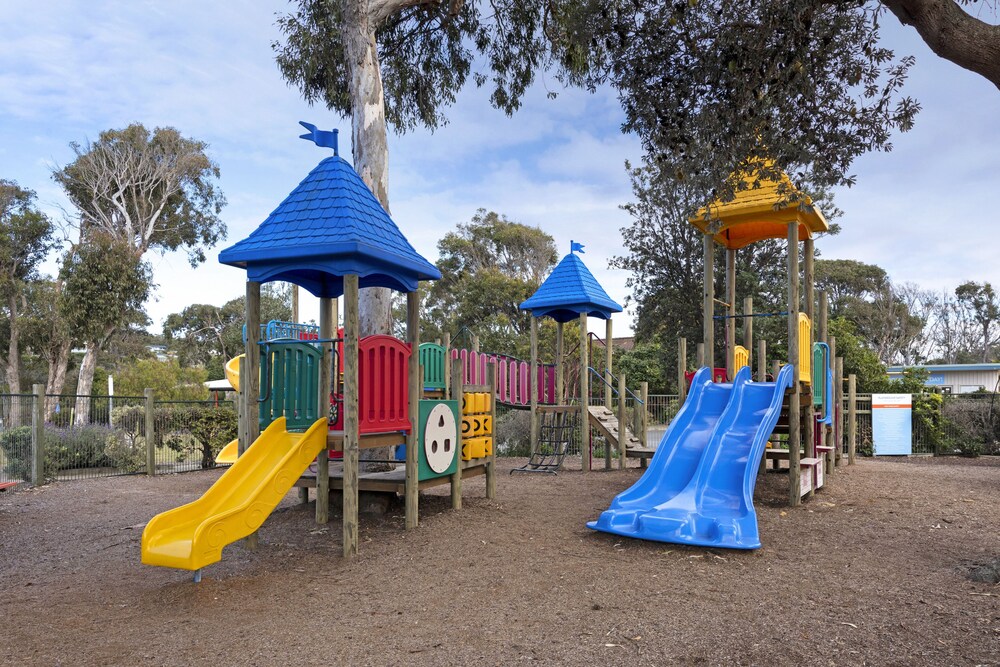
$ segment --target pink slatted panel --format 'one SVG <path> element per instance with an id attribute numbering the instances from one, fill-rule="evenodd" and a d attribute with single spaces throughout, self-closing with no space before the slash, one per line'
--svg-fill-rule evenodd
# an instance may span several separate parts
<path id="1" fill-rule="evenodd" d="M 498 400 L 505 403 L 509 401 L 509 386 L 508 367 L 508 363 L 506 359 L 500 358 L 497 361 L 496 377 L 497 379 L 497 390 Z"/>
<path id="2" fill-rule="evenodd" d="M 359 340 L 359 433 L 372 433 L 410 430 L 408 373 L 411 350 L 409 345 L 391 336 L 377 335 Z"/>
<path id="3" fill-rule="evenodd" d="M 518 379 L 521 391 L 519 393 L 521 400 L 521 405 L 526 405 L 530 403 L 529 382 L 529 363 L 522 361 L 518 363 L 519 370 Z"/>

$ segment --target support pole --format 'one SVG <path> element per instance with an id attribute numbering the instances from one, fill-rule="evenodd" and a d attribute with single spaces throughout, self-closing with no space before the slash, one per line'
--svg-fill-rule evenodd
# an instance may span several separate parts
<path id="1" fill-rule="evenodd" d="M 146 448 L 146 471 L 147 475 L 151 476 L 155 475 L 155 415 L 154 392 L 152 388 L 144 388 L 144 395 L 145 438 Z"/>
<path id="2" fill-rule="evenodd" d="M 299 285 L 291 284 L 291 316 L 292 322 L 297 323 L 299 322 Z"/>
<path id="3" fill-rule="evenodd" d="M 32 447 L 31 482 L 32 486 L 39 486 L 45 483 L 44 461 L 45 455 L 44 417 L 45 413 L 45 384 L 33 384 L 33 392 L 31 442 Z M 147 438 L 149 428 L 147 423 Z"/>
<path id="4" fill-rule="evenodd" d="M 714 287 L 714 240 L 711 234 L 704 234 L 704 264 L 703 287 L 703 340 L 704 348 L 701 365 L 709 366 L 714 377 L 714 300 L 715 296 Z"/>
<path id="5" fill-rule="evenodd" d="M 491 449 L 491 454 L 487 457 L 486 470 L 486 498 L 492 500 L 496 498 L 496 422 L 496 398 L 497 398 L 495 373 L 496 373 L 496 363 L 487 364 L 486 379 L 489 388 L 491 422 L 493 430 L 491 436 L 493 439 L 493 446 Z"/>
<path id="6" fill-rule="evenodd" d="M 530 457 L 537 453 L 539 431 L 538 422 L 538 320 L 532 313 L 530 319 L 530 360 L 529 383 L 529 400 L 530 410 L 529 427 Z"/>
<path id="7" fill-rule="evenodd" d="M 726 337 L 726 367 L 727 377 L 731 382 L 735 375 L 736 317 L 736 249 L 726 248 L 726 292 L 727 312 L 728 316 L 725 329 Z"/>
<path id="8" fill-rule="evenodd" d="M 791 506 L 798 506 L 801 500 L 800 474 L 801 470 L 800 457 L 801 439 L 801 385 L 799 379 L 799 342 L 798 337 L 799 287 L 798 222 L 788 223 L 787 244 L 788 339 L 789 362 L 793 368 L 793 381 L 789 401 L 789 501 Z"/>
<path id="9" fill-rule="evenodd" d="M 641 446 L 644 448 L 648 447 L 648 382 L 645 381 L 640 384 L 640 398 L 642 402 L 640 409 L 639 427 L 641 432 L 640 438 Z M 641 461 L 646 459 L 640 459 Z"/>
<path id="10" fill-rule="evenodd" d="M 351 274 L 344 277 L 344 358 L 343 362 L 344 402 L 343 475 L 343 558 L 354 558 L 358 552 L 358 496 L 359 456 L 359 336 L 360 332 L 359 313 L 359 275 Z"/>
<path id="11" fill-rule="evenodd" d="M 848 465 L 855 465 L 857 437 L 857 407 L 856 374 L 850 374 L 848 380 Z"/>
<path id="12" fill-rule="evenodd" d="M 419 517 L 418 435 L 419 413 L 419 401 L 421 389 L 422 372 L 419 361 L 420 329 L 419 330 L 420 300 L 419 290 L 407 293 L 407 341 L 411 351 L 409 367 L 409 418 L 411 427 L 406 439 L 405 484 L 405 526 L 407 530 L 417 528 Z"/>
<path id="13" fill-rule="evenodd" d="M 748 361 L 751 371 L 753 367 L 753 356 L 754 352 L 753 345 L 753 317 L 745 317 L 743 320 L 743 346 L 747 351 L 749 357 Z M 744 314 L 749 316 L 753 314 L 753 297 L 745 297 L 743 304 L 743 310 Z"/>
<path id="14" fill-rule="evenodd" d="M 249 447 L 256 441 L 260 434 L 259 405 L 261 365 L 260 332 L 260 282 L 248 281 L 246 285 L 246 313 L 247 339 L 245 349 L 245 361 L 243 368 L 247 374 L 240 377 L 240 385 L 245 394 L 246 443 L 244 447 Z M 245 544 L 249 550 L 255 550 L 258 545 L 258 534 L 256 530 L 245 538 Z"/>
<path id="15" fill-rule="evenodd" d="M 828 323 L 829 305 L 828 293 L 824 290 L 819 290 L 819 313 L 818 340 L 829 344 L 830 340 Z M 831 352 L 831 359 L 836 357 Z"/>
<path id="16" fill-rule="evenodd" d="M 451 337 L 450 332 L 445 332 L 444 337 L 443 346 L 445 351 L 444 366 L 445 390 L 444 394 L 446 397 L 450 395 L 450 389 L 452 378 Z"/>
<path id="17" fill-rule="evenodd" d="M 590 456 L 591 452 L 589 414 L 589 373 L 588 342 L 587 313 L 581 313 L 579 317 L 580 333 L 580 424 L 582 468 L 583 472 L 590 472 L 591 468 Z"/>
<path id="18" fill-rule="evenodd" d="M 810 333 L 809 338 L 806 342 L 808 346 L 806 351 L 810 359 L 812 358 L 812 350 L 816 331 L 814 277 L 814 242 L 812 238 L 806 237 L 803 241 L 804 311 L 810 322 Z M 812 395 L 812 377 L 809 379 L 809 394 L 806 401 L 808 408 L 804 417 L 804 436 L 806 457 L 815 458 L 816 453 L 815 418 L 815 408 Z M 815 484 L 807 494 L 808 499 L 814 496 L 815 490 Z"/>
<path id="19" fill-rule="evenodd" d="M 625 375 L 622 371 L 618 376 L 618 421 L 619 425 L 618 434 L 618 455 L 619 457 L 618 466 L 620 470 L 625 468 L 627 450 L 627 435 L 628 431 L 627 426 L 626 393 Z"/>
<path id="20" fill-rule="evenodd" d="M 564 349 L 564 324 L 561 322 L 556 322 L 556 351 L 555 355 L 556 391 L 555 404 L 560 405 L 564 404 Z"/>
<path id="21" fill-rule="evenodd" d="M 766 356 L 767 352 L 767 345 L 766 340 L 762 339 L 758 341 L 757 364 L 757 382 L 765 382 L 767 374 L 767 360 Z"/>
<path id="22" fill-rule="evenodd" d="M 699 369 L 702 367 L 706 366 L 705 356 L 704 354 L 705 346 L 703 342 L 699 342 L 696 346 L 696 365 Z"/>
<path id="23" fill-rule="evenodd" d="M 612 350 L 611 343 L 613 335 L 612 319 L 609 317 L 606 321 L 605 344 L 605 361 L 604 366 L 605 370 L 604 401 L 604 405 L 609 411 L 613 411 L 614 408 L 612 400 L 612 388 L 610 383 L 613 381 L 611 376 L 612 372 Z"/>
<path id="24" fill-rule="evenodd" d="M 687 390 L 686 374 L 687 368 L 687 341 L 685 337 L 679 337 L 678 342 L 677 375 L 679 403 L 683 404 L 686 398 Z"/>
<path id="25" fill-rule="evenodd" d="M 843 357 L 837 357 L 835 360 L 835 374 L 834 381 L 836 400 L 835 405 L 837 409 L 835 413 L 833 427 L 831 431 L 830 444 L 834 446 L 833 455 L 834 465 L 839 467 L 842 463 L 843 457 L 843 434 L 844 416 L 843 409 L 844 389 L 843 385 L 844 375 L 843 365 L 844 361 Z"/>
<path id="26" fill-rule="evenodd" d="M 824 426 L 823 437 L 822 441 L 824 445 L 835 448 L 827 451 L 826 462 L 826 469 L 829 473 L 833 473 L 836 462 L 836 449 L 834 443 L 841 406 L 842 387 L 838 378 L 838 367 L 841 363 L 836 354 L 836 337 L 828 337 L 826 341 L 829 347 L 830 369 L 833 376 L 832 385 L 832 395 L 826 398 L 831 404 L 831 423 Z M 822 323 L 824 317 L 823 306 L 825 294 L 821 298 L 821 311 L 820 318 Z"/>
<path id="27" fill-rule="evenodd" d="M 317 524 L 326 524 L 329 520 L 330 490 L 329 459 L 328 448 L 323 448 L 317 458 L 316 489 L 315 520 Z M 332 368 L 334 343 L 323 343 L 322 348 L 322 357 L 319 376 L 319 414 L 328 415 L 331 390 L 335 382 Z M 331 298 L 320 298 L 319 321 L 321 339 L 331 339 L 336 337 L 336 317 L 337 301 Z M 307 501 L 308 489 L 303 500 Z"/>
<path id="28" fill-rule="evenodd" d="M 462 446 L 461 421 L 459 421 L 458 438 L 456 445 L 456 456 L 459 460 L 455 471 L 451 476 L 451 494 L 452 508 L 458 510 L 462 508 L 462 475 L 463 471 L 461 458 Z M 459 364 L 451 366 L 450 388 L 449 399 L 458 401 L 460 415 L 459 420 L 461 420 L 461 412 L 463 388 L 461 368 Z"/>

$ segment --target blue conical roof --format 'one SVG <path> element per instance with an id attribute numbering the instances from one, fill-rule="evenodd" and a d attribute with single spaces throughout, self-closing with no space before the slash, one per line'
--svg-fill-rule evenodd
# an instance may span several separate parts
<path id="1" fill-rule="evenodd" d="M 441 279 L 441 274 L 436 267 L 416 252 L 351 165 L 335 154 L 321 161 L 256 230 L 246 238 L 220 253 L 219 262 L 247 269 L 248 280 L 262 282 L 280 280 L 300 285 L 318 297 L 339 297 L 343 292 L 343 275 L 359 274 L 361 287 L 387 287 L 406 292 L 416 291 L 418 280 Z"/>
<path id="2" fill-rule="evenodd" d="M 612 313 L 622 312 L 622 307 L 610 298 L 579 257 L 572 252 L 565 256 L 531 297 L 520 305 L 520 309 L 531 311 L 534 317 L 548 316 L 559 322 L 567 322 L 577 318 L 584 313 L 588 315 L 604 319 L 610 319 Z"/>

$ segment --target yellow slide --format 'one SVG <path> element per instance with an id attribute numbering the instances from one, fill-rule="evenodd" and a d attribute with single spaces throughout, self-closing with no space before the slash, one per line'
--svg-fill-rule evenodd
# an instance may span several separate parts
<path id="1" fill-rule="evenodd" d="M 304 433 L 286 432 L 286 421 L 283 417 L 274 421 L 246 451 L 212 486 L 200 499 L 156 516 L 144 528 L 141 544 L 142 563 L 188 570 L 196 570 L 220 560 L 223 547 L 256 531 L 318 454 L 327 444 L 327 419 L 319 419 Z"/>
<path id="2" fill-rule="evenodd" d="M 235 463 L 238 456 L 238 439 L 234 439 L 220 451 L 215 460 L 216 464 L 222 465 Z M 225 366 L 226 377 L 235 391 L 240 392 L 239 377 L 239 361 L 246 355 L 240 355 L 228 361 Z"/>

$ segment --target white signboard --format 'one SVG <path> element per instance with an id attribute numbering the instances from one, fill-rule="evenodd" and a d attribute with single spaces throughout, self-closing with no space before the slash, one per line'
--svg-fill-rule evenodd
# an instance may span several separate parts
<path id="1" fill-rule="evenodd" d="M 872 422 L 874 453 L 876 456 L 887 455 L 910 455 L 912 451 L 912 396 L 908 394 L 872 394 Z"/>

